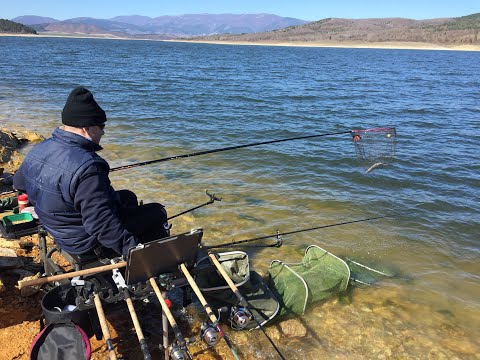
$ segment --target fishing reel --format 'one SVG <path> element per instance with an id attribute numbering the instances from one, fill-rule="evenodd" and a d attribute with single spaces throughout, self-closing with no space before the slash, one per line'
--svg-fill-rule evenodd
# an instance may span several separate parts
<path id="1" fill-rule="evenodd" d="M 214 347 L 221 340 L 222 336 L 222 335 L 217 326 L 208 322 L 204 322 L 201 327 L 200 335 L 202 340 L 210 347 Z"/>
<path id="2" fill-rule="evenodd" d="M 218 309 L 218 318 L 216 323 L 211 323 L 208 318 L 203 322 L 201 327 L 200 334 L 201 339 L 210 347 L 216 346 L 223 336 L 223 334 L 220 329 L 217 325 L 221 317 L 221 313 L 224 313 L 228 311 L 228 308 L 225 306 Z"/>
<path id="3" fill-rule="evenodd" d="M 223 334 L 220 329 L 217 325 L 220 320 L 221 313 L 228 311 L 228 308 L 225 306 L 218 309 L 218 318 L 216 323 L 212 324 L 208 319 L 204 321 L 200 330 L 200 337 L 208 346 L 212 347 L 218 344 L 222 338 Z"/>
<path id="4" fill-rule="evenodd" d="M 178 344 L 174 344 L 171 346 L 170 355 L 170 360 L 187 360 L 191 359 L 191 357 L 186 348 Z"/>
<path id="5" fill-rule="evenodd" d="M 243 307 L 238 307 L 234 306 L 231 308 L 230 319 L 231 325 L 233 329 L 238 330 L 244 329 L 250 322 L 252 319 L 253 321 L 253 316 L 251 312 L 247 309 Z"/>

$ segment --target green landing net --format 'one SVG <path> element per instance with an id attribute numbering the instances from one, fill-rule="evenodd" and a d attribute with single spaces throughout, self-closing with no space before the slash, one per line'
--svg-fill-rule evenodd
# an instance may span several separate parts
<path id="1" fill-rule="evenodd" d="M 349 259 L 346 261 L 315 245 L 311 245 L 306 250 L 302 263 L 285 263 L 279 260 L 272 261 L 269 270 L 269 286 L 280 301 L 282 306 L 281 315 L 303 315 L 308 305 L 340 294 L 346 291 L 349 284 L 364 285 L 371 285 L 382 278 L 390 275 L 368 267 Z"/>
<path id="2" fill-rule="evenodd" d="M 340 293 L 346 291 L 350 278 L 350 271 L 348 265 L 341 259 L 321 248 L 315 245 L 311 245 L 306 249 L 304 258 L 301 263 L 294 263 L 288 264 L 278 260 L 272 261 L 269 270 L 269 281 L 279 297 L 282 301 L 282 314 L 303 315 L 308 304 L 318 301 L 323 300 Z"/>

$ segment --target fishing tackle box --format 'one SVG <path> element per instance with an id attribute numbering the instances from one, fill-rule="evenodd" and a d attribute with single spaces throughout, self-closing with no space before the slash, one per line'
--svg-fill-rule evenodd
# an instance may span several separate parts
<path id="1" fill-rule="evenodd" d="M 2 237 L 8 239 L 17 239 L 23 236 L 30 235 L 36 233 L 38 229 L 39 222 L 29 213 L 21 213 L 17 214 L 7 215 L 1 219 L 0 224 L 0 232 Z"/>

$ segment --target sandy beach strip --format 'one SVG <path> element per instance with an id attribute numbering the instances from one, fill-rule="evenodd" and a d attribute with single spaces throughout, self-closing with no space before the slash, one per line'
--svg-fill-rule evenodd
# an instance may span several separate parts
<path id="1" fill-rule="evenodd" d="M 325 41 L 321 42 L 311 41 L 306 42 L 298 41 L 292 41 L 288 42 L 282 41 L 261 41 L 256 42 L 244 41 L 193 40 L 179 39 L 163 40 L 159 39 L 119 37 L 108 34 L 85 34 L 41 33 L 37 35 L 31 34 L 20 34 L 0 33 L 0 36 L 38 37 L 86 38 L 99 39 L 122 40 L 133 40 L 152 41 L 175 42 L 203 44 L 228 45 L 265 46 L 303 47 L 348 48 L 376 49 L 419 50 L 467 51 L 480 51 L 480 45 L 454 44 L 439 44 L 419 42 L 331 42 Z"/>
<path id="2" fill-rule="evenodd" d="M 480 45 L 461 45 L 455 44 L 449 45 L 418 42 L 309 42 L 302 42 L 298 41 L 292 42 L 258 42 L 236 41 L 221 41 L 199 40 L 165 40 L 163 41 L 179 42 L 202 43 L 224 45 L 239 45 L 262 46 L 277 46 L 300 47 L 317 47 L 340 48 L 353 48 L 376 49 L 393 49 L 416 50 L 437 50 L 460 51 L 480 51 Z"/>

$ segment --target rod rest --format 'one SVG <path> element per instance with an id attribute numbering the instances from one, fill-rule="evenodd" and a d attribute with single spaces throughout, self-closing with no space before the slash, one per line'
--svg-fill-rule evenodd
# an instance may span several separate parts
<path id="1" fill-rule="evenodd" d="M 86 279 L 85 288 L 77 297 L 76 302 L 77 307 L 81 310 L 85 310 L 94 307 L 93 295 L 97 292 L 102 301 L 110 304 L 119 302 L 125 300 L 124 292 L 119 290 L 113 282 L 113 280 L 109 282 L 107 278 L 109 275 L 111 280 L 111 273 L 97 274 L 105 276 L 97 276 Z M 142 299 L 149 295 L 151 295 L 154 291 L 149 281 L 143 283 L 139 283 L 128 286 L 129 293 L 132 300 Z M 168 290 L 173 287 L 169 279 L 164 276 L 160 276 L 160 278 L 156 281 L 160 288 Z"/>

